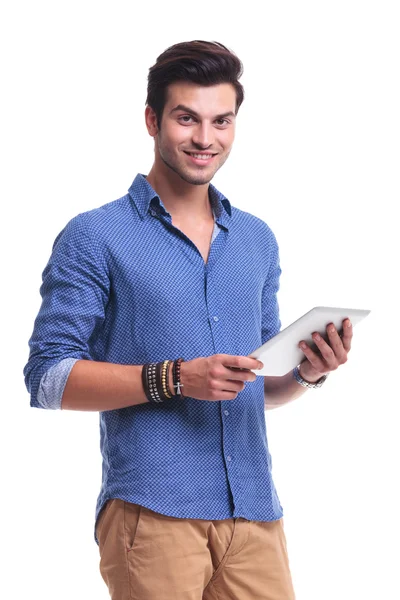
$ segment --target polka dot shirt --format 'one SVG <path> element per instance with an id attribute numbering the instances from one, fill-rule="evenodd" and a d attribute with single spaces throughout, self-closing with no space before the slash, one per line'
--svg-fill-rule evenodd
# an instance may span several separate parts
<path id="1" fill-rule="evenodd" d="M 81 359 L 122 364 L 142 364 L 181 357 L 187 360 L 221 353 L 246 356 L 280 330 L 277 296 L 280 274 L 278 246 L 274 234 L 262 220 L 231 205 L 228 199 L 210 183 L 209 197 L 215 218 L 215 229 L 206 264 L 194 243 L 174 225 L 161 199 L 142 174 L 138 174 L 125 196 L 96 209 L 76 215 L 55 239 L 51 256 L 44 272 L 40 290 L 42 302 L 29 343 L 30 353 L 24 372 L 31 407 L 60 409 L 62 391 L 74 361 Z M 210 402 L 187 397 L 159 404 L 148 403 L 99 413 L 100 445 L 103 463 L 101 489 L 96 503 L 94 524 L 107 499 L 117 498 L 142 505 L 156 512 L 175 517 L 214 520 L 235 517 L 265 521 L 280 519 L 284 515 L 272 478 L 264 409 L 264 378 L 260 375 L 255 382 L 248 383 L 235 400 Z"/>

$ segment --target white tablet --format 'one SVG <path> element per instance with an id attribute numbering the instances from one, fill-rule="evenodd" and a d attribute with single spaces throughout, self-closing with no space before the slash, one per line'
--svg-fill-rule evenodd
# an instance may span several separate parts
<path id="1" fill-rule="evenodd" d="M 312 349 L 317 348 L 311 337 L 312 333 L 317 332 L 327 341 L 326 326 L 332 322 L 340 333 L 343 319 L 349 318 L 353 326 L 370 314 L 370 310 L 341 308 L 337 307 L 315 307 L 295 321 L 249 355 L 262 361 L 264 365 L 263 369 L 252 371 L 257 375 L 281 376 L 287 373 L 305 359 L 305 355 L 298 346 L 301 340 L 306 341 Z"/>

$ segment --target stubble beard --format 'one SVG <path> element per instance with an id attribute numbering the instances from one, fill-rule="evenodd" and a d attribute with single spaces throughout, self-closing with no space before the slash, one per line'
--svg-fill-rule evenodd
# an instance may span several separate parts
<path id="1" fill-rule="evenodd" d="M 161 159 L 165 165 L 178 175 L 183 181 L 193 185 L 204 185 L 210 183 L 215 174 L 223 165 L 226 161 L 229 155 L 229 151 L 220 161 L 212 173 L 205 173 L 200 172 L 196 174 L 192 174 L 189 169 L 185 170 L 183 166 L 181 167 L 174 158 L 171 152 L 164 148 L 159 138 L 157 142 L 158 151 Z"/>

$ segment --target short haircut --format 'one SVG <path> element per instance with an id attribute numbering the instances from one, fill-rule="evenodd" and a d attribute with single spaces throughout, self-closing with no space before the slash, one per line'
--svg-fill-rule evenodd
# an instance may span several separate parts
<path id="1" fill-rule="evenodd" d="M 231 83 L 236 91 L 236 115 L 244 98 L 244 90 L 239 80 L 243 72 L 243 65 L 237 56 L 221 43 L 195 40 L 194 41 L 178 43 L 166 49 L 157 59 L 155 64 L 149 69 L 146 105 L 150 106 L 156 114 L 158 128 L 161 128 L 161 121 L 167 95 L 167 87 L 174 82 L 190 82 L 205 86 L 210 86 L 223 83 Z"/>

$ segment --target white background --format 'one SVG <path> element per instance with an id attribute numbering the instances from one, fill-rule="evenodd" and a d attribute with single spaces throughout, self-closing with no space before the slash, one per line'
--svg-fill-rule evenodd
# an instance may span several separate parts
<path id="1" fill-rule="evenodd" d="M 372 309 L 368 318 L 355 327 L 353 347 L 347 364 L 334 373 L 320 391 L 310 391 L 293 403 L 266 414 L 274 477 L 285 515 L 285 528 L 297 600 L 399 599 L 399 462 L 398 409 L 399 395 L 397 288 L 400 252 L 395 208 L 399 200 L 399 20 L 395 2 L 349 1 L 259 2 L 166 3 L 159 7 L 152 3 L 88 1 L 8 3 L 0 16 L 2 69 L 1 148 L 2 340 L 1 533 L 3 552 L 1 585 L 7 589 L 7 600 L 23 598 L 105 600 L 110 597 L 98 571 L 98 548 L 93 539 L 94 511 L 101 480 L 98 414 L 31 409 L 21 373 L 29 354 L 27 344 L 40 303 L 39 285 L 55 237 L 71 217 L 124 195 L 137 172 L 147 173 L 152 165 L 153 143 L 144 126 L 147 71 L 162 51 L 174 43 L 195 39 L 218 40 L 236 52 L 244 64 L 245 101 L 239 111 L 236 140 L 230 159 L 212 181 L 235 205 L 264 219 L 275 231 L 281 250 L 282 279 L 279 297 L 283 327 L 317 304 Z"/>

